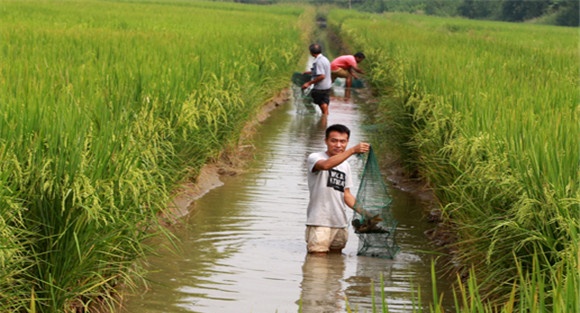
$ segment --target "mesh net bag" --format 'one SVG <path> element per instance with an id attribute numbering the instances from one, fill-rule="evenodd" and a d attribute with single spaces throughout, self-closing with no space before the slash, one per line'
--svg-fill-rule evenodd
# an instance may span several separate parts
<path id="1" fill-rule="evenodd" d="M 377 160 L 371 146 L 364 168 L 356 198 L 356 210 L 353 217 L 352 222 L 355 232 L 359 238 L 358 255 L 362 255 L 389 258 L 394 258 L 400 249 L 395 240 L 395 234 L 397 223 L 392 214 L 391 205 L 391 198 L 388 192 L 387 187 L 383 180 Z"/>
<path id="2" fill-rule="evenodd" d="M 311 79 L 311 75 L 307 74 L 304 74 L 299 72 L 295 72 L 292 76 L 292 80 L 293 84 L 299 87 L 303 85 L 303 84 L 307 82 Z"/>
<path id="3" fill-rule="evenodd" d="M 352 82 L 351 87 L 354 88 L 363 88 L 364 86 L 364 81 L 360 79 L 356 78 L 358 79 L 352 79 Z"/>
<path id="4" fill-rule="evenodd" d="M 310 96 L 310 92 L 311 88 L 304 90 L 300 87 L 305 83 L 311 79 L 311 75 L 295 72 L 292 76 L 292 86 L 294 103 L 299 113 L 311 113 L 316 111 L 314 106 L 312 97 Z"/>

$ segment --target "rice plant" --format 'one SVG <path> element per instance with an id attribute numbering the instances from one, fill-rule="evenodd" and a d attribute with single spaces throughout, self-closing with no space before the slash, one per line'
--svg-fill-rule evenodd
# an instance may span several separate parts
<path id="1" fill-rule="evenodd" d="M 469 268 L 473 265 L 477 296 L 495 305 L 510 301 L 514 284 L 523 279 L 539 282 L 539 276 L 546 281 L 535 286 L 547 299 L 543 305 L 554 312 L 567 312 L 569 306 L 556 299 L 556 280 L 578 287 L 578 238 L 580 203 L 580 192 L 578 187 L 580 143 L 578 76 L 577 29 L 546 26 L 451 19 L 402 14 L 368 15 L 335 10 L 328 16 L 338 30 L 353 42 L 356 50 L 367 51 L 368 81 L 383 100 L 377 105 L 375 122 L 385 126 L 392 140 L 402 140 L 401 158 L 409 168 L 418 169 L 435 191 L 443 208 L 445 222 L 453 226 L 459 237 L 454 247 L 457 261 Z M 516 289 L 515 301 L 524 311 L 532 304 L 526 300 L 526 290 Z M 577 292 L 568 289 L 565 299 L 577 296 Z"/>
<path id="2" fill-rule="evenodd" d="M 14 312 L 71 312 L 96 306 L 114 307 L 116 288 L 134 286 L 143 273 L 139 260 L 149 251 L 145 239 L 165 231 L 157 225 L 160 215 L 166 214 L 172 191 L 181 180 L 194 178 L 200 167 L 237 141 L 244 124 L 253 117 L 262 103 L 285 86 L 304 50 L 299 27 L 304 8 L 286 5 L 263 7 L 227 3 L 176 1 L 4 1 L 0 2 L 1 25 L 0 34 L 0 228 L 2 235 L 0 262 L 0 309 Z"/>

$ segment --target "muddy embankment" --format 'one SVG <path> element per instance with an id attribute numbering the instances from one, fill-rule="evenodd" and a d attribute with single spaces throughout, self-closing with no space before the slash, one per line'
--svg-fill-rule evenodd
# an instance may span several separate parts
<path id="1" fill-rule="evenodd" d="M 216 160 L 203 166 L 195 180 L 183 182 L 173 193 L 173 197 L 172 202 L 168 204 L 168 215 L 162 217 L 163 224 L 169 226 L 179 222 L 180 219 L 189 214 L 194 207 L 194 202 L 212 189 L 220 186 L 223 184 L 220 177 L 236 175 L 243 170 L 245 164 L 252 156 L 252 137 L 255 133 L 256 127 L 270 116 L 270 112 L 289 100 L 292 94 L 289 88 L 281 91 L 263 105 L 254 119 L 248 122 L 242 131 L 238 145 L 228 150 L 223 151 Z"/>

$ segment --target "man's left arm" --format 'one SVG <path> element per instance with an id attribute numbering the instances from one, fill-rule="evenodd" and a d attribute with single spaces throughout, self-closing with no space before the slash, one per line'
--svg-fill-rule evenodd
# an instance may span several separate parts
<path id="1" fill-rule="evenodd" d="M 363 70 L 359 68 L 357 64 L 355 64 L 355 65 L 351 67 L 351 73 L 355 78 L 359 78 L 355 73 L 365 74 Z"/>
<path id="2" fill-rule="evenodd" d="M 355 67 L 352 68 L 352 69 L 357 72 L 361 74 L 364 74 L 364 71 L 357 66 Z"/>
<path id="3" fill-rule="evenodd" d="M 350 188 L 345 188 L 344 191 L 344 200 L 348 207 L 349 207 L 362 216 L 366 219 L 372 219 L 376 217 L 377 216 L 374 216 L 369 212 L 365 210 L 360 206 L 356 206 L 356 199 L 352 193 L 350 192 Z"/>
<path id="4" fill-rule="evenodd" d="M 364 215 L 365 211 L 360 207 L 355 207 L 356 203 L 356 198 L 352 194 L 350 190 L 350 188 L 345 188 L 344 191 L 344 200 L 347 206 L 349 207 L 358 213 L 362 215 Z"/>
<path id="5" fill-rule="evenodd" d="M 364 74 L 364 71 L 358 67 L 358 64 L 355 59 L 353 59 L 350 64 L 350 70 L 349 68 L 351 75 L 355 78 L 359 78 L 357 74 L 356 76 L 356 73 Z"/>
<path id="6" fill-rule="evenodd" d="M 318 75 L 313 79 L 307 82 L 302 85 L 302 89 L 306 89 L 307 88 L 311 85 L 313 85 L 323 80 L 326 76 L 323 74 L 319 74 L 321 75 Z"/>
<path id="7" fill-rule="evenodd" d="M 324 71 L 317 65 L 316 72 L 316 73 L 320 73 L 317 75 L 309 81 L 303 84 L 301 88 L 303 89 L 307 89 L 309 86 L 317 84 L 319 82 L 320 82 L 325 79 Z"/>

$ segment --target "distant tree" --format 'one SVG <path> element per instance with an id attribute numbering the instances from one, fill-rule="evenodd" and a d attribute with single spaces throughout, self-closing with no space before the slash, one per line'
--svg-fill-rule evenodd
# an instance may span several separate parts
<path id="1" fill-rule="evenodd" d="M 381 13 L 389 10 L 385 2 L 385 0 L 364 0 L 366 1 L 361 1 L 356 3 L 356 4 L 357 5 L 353 4 L 358 10 L 362 11 L 378 13 Z"/>
<path id="2" fill-rule="evenodd" d="M 577 0 L 567 0 L 563 1 L 560 1 L 560 8 L 557 14 L 556 21 L 557 25 L 566 26 L 571 26 L 576 27 L 580 26 L 580 2 Z"/>
<path id="3" fill-rule="evenodd" d="M 462 16 L 474 19 L 492 19 L 494 15 L 495 9 L 500 1 L 490 1 L 468 0 L 464 0 L 462 4 L 459 5 L 458 10 L 459 14 Z"/>
<path id="4" fill-rule="evenodd" d="M 357 4 L 353 3 L 353 7 L 360 10 L 365 11 L 374 12 L 378 12 L 378 13 L 387 11 L 392 12 L 407 12 L 411 13 L 424 12 L 427 4 L 434 0 L 357 0 Z M 456 1 L 458 0 L 451 0 Z"/>
<path id="5" fill-rule="evenodd" d="M 382 13 L 386 11 L 395 12 L 423 13 L 431 15 L 444 16 L 461 16 L 473 19 L 479 19 L 498 20 L 514 22 L 520 22 L 544 16 L 551 16 L 551 21 L 564 26 L 580 26 L 580 0 L 303 0 L 318 4 L 330 3 L 344 7 L 351 5 L 353 9 L 370 12 Z M 240 0 L 244 1 L 259 1 L 257 0 Z M 269 0 L 273 2 L 282 0 Z"/>
<path id="6" fill-rule="evenodd" d="M 425 13 L 430 15 L 445 16 L 454 16 L 458 15 L 458 10 L 463 0 L 433 0 L 429 1 L 426 1 L 425 6 Z"/>
<path id="7" fill-rule="evenodd" d="M 505 21 L 509 21 L 518 22 L 528 20 L 534 18 L 539 17 L 546 13 L 548 8 L 551 6 L 552 2 L 551 0 L 506 0 L 503 2 L 502 9 L 500 19 Z"/>

